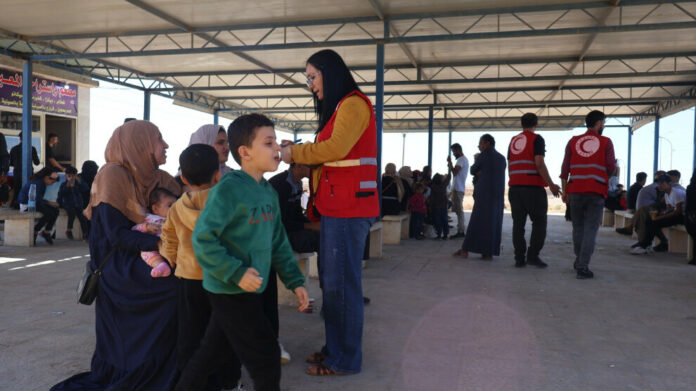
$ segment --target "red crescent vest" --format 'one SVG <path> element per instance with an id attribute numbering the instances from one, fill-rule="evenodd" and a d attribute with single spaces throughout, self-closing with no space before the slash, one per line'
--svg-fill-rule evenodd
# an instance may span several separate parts
<path id="1" fill-rule="evenodd" d="M 341 100 L 331 118 L 317 136 L 316 142 L 322 142 L 328 140 L 332 136 L 337 111 L 344 100 L 353 95 L 358 95 L 367 103 L 372 113 L 367 127 L 360 138 L 350 151 L 342 160 L 324 163 L 316 192 L 311 198 L 316 208 L 321 215 L 329 217 L 347 218 L 362 217 L 379 217 L 379 207 L 377 173 L 377 140 L 375 116 L 371 102 L 366 96 L 357 91 L 353 91 Z M 308 214 L 311 220 L 316 221 L 317 217 L 314 213 L 310 203 Z"/>
<path id="2" fill-rule="evenodd" d="M 606 169 L 606 147 L 609 141 L 609 138 L 601 136 L 597 133 L 588 131 L 585 134 L 571 138 L 569 144 L 571 148 L 570 169 L 570 174 L 567 189 L 568 193 L 594 193 L 602 195 L 606 198 L 608 191 L 608 184 L 609 178 Z"/>
<path id="3" fill-rule="evenodd" d="M 511 140 L 509 148 L 509 162 L 508 166 L 509 176 L 509 186 L 523 185 L 532 186 L 547 187 L 546 183 L 539 173 L 536 166 L 534 152 L 534 142 L 539 135 L 532 132 L 523 131 Z"/>

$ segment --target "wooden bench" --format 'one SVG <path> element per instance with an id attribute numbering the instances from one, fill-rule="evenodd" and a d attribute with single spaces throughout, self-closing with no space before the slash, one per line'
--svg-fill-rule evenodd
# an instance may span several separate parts
<path id="1" fill-rule="evenodd" d="M 370 228 L 369 239 L 369 258 L 382 258 L 383 230 L 383 223 L 380 221 L 373 223 Z"/>
<path id="2" fill-rule="evenodd" d="M 686 230 L 685 225 L 676 225 L 668 228 L 668 236 L 669 240 L 668 245 L 668 251 L 671 253 L 685 253 L 688 259 L 692 259 L 693 255 L 693 240 Z"/>
<path id="3" fill-rule="evenodd" d="M 614 212 L 604 207 L 601 226 L 604 227 L 613 227 L 614 225 Z"/>
<path id="4" fill-rule="evenodd" d="M 625 210 L 618 210 L 614 212 L 614 228 L 616 229 L 625 228 L 629 226 L 632 226 L 633 214 L 632 212 Z"/>
<path id="5" fill-rule="evenodd" d="M 398 215 L 387 215 L 382 218 L 383 228 L 383 243 L 390 244 L 399 244 L 401 239 L 408 239 L 410 219 L 410 215 L 406 213 Z"/>
<path id="6" fill-rule="evenodd" d="M 29 247 L 34 246 L 33 228 L 37 221 L 43 215 L 39 212 L 21 212 L 14 209 L 4 208 L 0 208 L 0 220 L 5 220 L 4 231 L 4 246 L 18 246 Z M 59 215 L 54 226 L 57 239 L 68 239 L 66 235 L 68 215 L 64 209 L 59 209 Z M 76 217 L 73 226 L 73 236 L 78 240 L 82 238 L 82 233 L 79 221 Z"/>
<path id="7" fill-rule="evenodd" d="M 41 217 L 41 213 L 37 212 L 23 212 L 13 209 L 2 208 L 0 211 L 0 220 L 5 220 L 4 229 L 4 246 L 18 246 L 29 247 L 34 245 L 33 228 L 35 224 L 35 219 L 39 219 Z"/>
<path id="8" fill-rule="evenodd" d="M 294 293 L 286 288 L 278 276 L 276 276 L 278 289 L 278 305 L 287 305 L 296 306 L 298 303 Z M 310 276 L 312 259 L 314 259 L 316 269 L 316 262 L 317 254 L 313 252 L 311 253 L 300 253 L 294 252 L 295 256 L 301 271 L 305 277 Z"/>

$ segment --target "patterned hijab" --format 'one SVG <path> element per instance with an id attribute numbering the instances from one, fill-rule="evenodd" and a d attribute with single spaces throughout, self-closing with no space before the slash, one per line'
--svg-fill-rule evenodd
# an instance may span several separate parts
<path id="1" fill-rule="evenodd" d="M 92 209 L 102 203 L 106 203 L 117 209 L 131 221 L 137 224 L 144 221 L 150 192 L 154 189 L 159 187 L 167 189 L 178 196 L 181 192 L 181 188 L 171 175 L 159 169 L 154 156 L 155 146 L 161 136 L 158 128 L 149 121 L 137 120 L 127 122 L 115 129 L 106 147 L 105 156 L 107 163 L 99 171 L 94 180 L 91 191 L 90 202 L 85 212 L 86 217 L 91 218 Z"/>

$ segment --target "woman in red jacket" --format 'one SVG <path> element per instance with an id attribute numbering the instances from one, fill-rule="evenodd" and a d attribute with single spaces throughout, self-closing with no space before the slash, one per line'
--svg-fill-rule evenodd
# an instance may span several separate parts
<path id="1" fill-rule="evenodd" d="M 307 374 L 320 376 L 358 373 L 361 369 L 362 358 L 363 300 L 361 280 L 361 266 L 365 243 L 371 225 L 379 214 L 376 122 L 371 102 L 360 90 L 341 57 L 333 50 L 322 50 L 311 56 L 306 62 L 307 84 L 313 94 L 319 125 L 315 142 L 296 146 L 286 142 L 282 151 L 283 161 L 316 166 L 312 173 L 312 198 L 317 211 L 321 216 L 320 260 L 322 267 L 320 277 L 323 288 L 323 308 L 327 341 L 321 351 L 309 356 Z M 314 211 L 311 205 L 307 209 Z"/>

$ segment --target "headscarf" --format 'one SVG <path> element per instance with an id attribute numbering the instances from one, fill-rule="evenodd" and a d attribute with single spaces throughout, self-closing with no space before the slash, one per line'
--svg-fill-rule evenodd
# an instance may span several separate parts
<path id="1" fill-rule="evenodd" d="M 120 211 L 131 221 L 137 224 L 144 222 L 150 192 L 156 188 L 164 188 L 178 196 L 181 192 L 181 188 L 171 175 L 159 169 L 154 156 L 155 146 L 161 136 L 158 128 L 152 122 L 141 120 L 136 120 L 127 122 L 115 129 L 107 145 L 105 153 L 106 164 L 99 170 L 94 180 L 91 191 L 90 202 L 84 214 L 91 219 L 92 209 L 102 203 L 106 203 Z"/>
<path id="2" fill-rule="evenodd" d="M 88 160 L 83 163 L 81 170 L 80 176 L 84 183 L 85 182 L 90 188 L 92 184 L 97 173 L 99 168 L 96 162 Z"/>
<path id="3" fill-rule="evenodd" d="M 220 131 L 225 132 L 224 126 L 217 125 L 211 124 L 207 124 L 202 126 L 195 131 L 190 137 L 189 146 L 195 144 L 204 144 L 214 146 L 215 142 Z M 220 163 L 219 166 L 220 174 L 221 176 L 233 169 L 227 166 L 223 163 Z"/>
<path id="4" fill-rule="evenodd" d="M 388 163 L 385 167 L 385 171 L 383 175 L 392 178 L 397 187 L 397 193 L 398 201 L 401 202 L 403 198 L 405 191 L 403 184 L 398 175 L 396 171 L 396 166 L 392 163 Z"/>
<path id="5" fill-rule="evenodd" d="M 400 178 L 408 183 L 408 185 L 412 187 L 413 185 L 413 174 L 411 170 L 410 166 L 403 166 L 403 167 L 399 169 L 398 173 Z"/>

